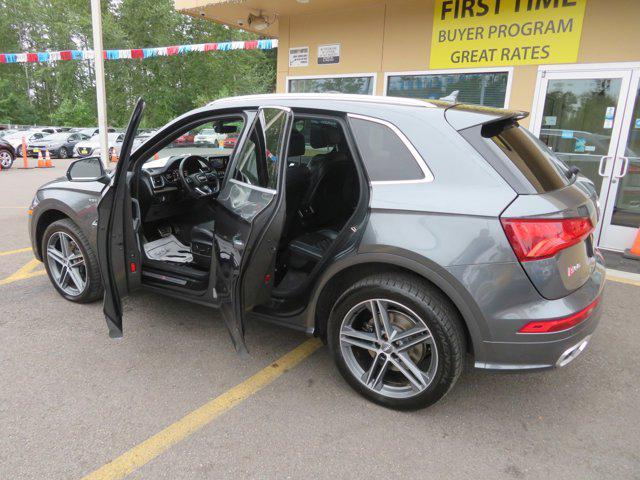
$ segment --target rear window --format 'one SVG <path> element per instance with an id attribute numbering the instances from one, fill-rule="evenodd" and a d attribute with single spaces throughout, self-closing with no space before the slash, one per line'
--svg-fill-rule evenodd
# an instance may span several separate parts
<path id="1" fill-rule="evenodd" d="M 482 136 L 491 141 L 524 176 L 538 193 L 543 193 L 561 189 L 569 184 L 567 168 L 561 160 L 557 158 L 549 148 L 527 130 L 514 121 L 509 123 L 487 124 L 482 129 Z"/>
<path id="2" fill-rule="evenodd" d="M 402 181 L 423 179 L 424 175 L 415 158 L 401 139 L 392 129 L 385 125 L 377 122 L 351 117 L 350 121 L 353 133 L 371 181 Z"/>

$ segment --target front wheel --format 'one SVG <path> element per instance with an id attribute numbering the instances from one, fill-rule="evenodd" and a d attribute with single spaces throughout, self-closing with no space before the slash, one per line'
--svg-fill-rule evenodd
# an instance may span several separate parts
<path id="1" fill-rule="evenodd" d="M 102 297 L 103 290 L 97 257 L 88 240 L 84 234 L 74 222 L 69 219 L 64 219 L 52 223 L 46 229 L 42 239 L 42 256 L 49 279 L 59 293 L 68 300 L 79 303 L 89 303 Z"/>
<path id="2" fill-rule="evenodd" d="M 458 312 L 441 292 L 426 282 L 408 275 L 391 274 L 370 276 L 355 283 L 338 300 L 331 313 L 328 328 L 328 342 L 335 362 L 341 374 L 353 388 L 369 400 L 387 407 L 402 410 L 412 410 L 426 407 L 440 400 L 453 386 L 462 372 L 465 352 L 465 335 Z"/>
<path id="3" fill-rule="evenodd" d="M 58 157 L 61 159 L 65 159 L 68 157 L 68 153 L 65 147 L 60 147 L 58 154 Z"/>
<path id="4" fill-rule="evenodd" d="M 3 170 L 4 169 L 8 169 L 12 167 L 14 160 L 14 156 L 10 151 L 6 150 L 0 150 L 0 164 Z"/>

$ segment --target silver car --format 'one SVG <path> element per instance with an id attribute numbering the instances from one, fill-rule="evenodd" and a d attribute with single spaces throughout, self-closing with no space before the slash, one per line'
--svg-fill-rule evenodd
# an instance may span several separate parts
<path id="1" fill-rule="evenodd" d="M 593 233 L 598 215 L 594 185 L 559 160 L 520 124 L 523 112 L 397 98 L 342 95 L 294 94 L 239 97 L 219 100 L 171 121 L 132 153 L 133 139 L 145 106 L 141 100 L 133 113 L 115 172 L 107 173 L 95 157 L 72 163 L 66 177 L 40 187 L 33 201 L 29 228 L 35 255 L 44 261 L 53 286 L 70 301 L 87 302 L 104 297 L 104 313 L 111 337 L 120 337 L 123 331 L 122 298 L 144 289 L 209 306 L 221 312 L 237 352 L 246 352 L 244 333 L 248 320 L 263 320 L 302 331 L 326 341 L 340 373 L 352 387 L 371 401 L 396 409 L 419 409 L 440 400 L 456 383 L 469 356 L 476 368 L 505 371 L 528 371 L 566 366 L 584 351 L 599 321 L 605 276 L 604 259 L 594 247 Z M 185 132 L 207 125 L 240 137 L 233 151 L 188 149 L 172 155 L 165 147 Z"/>

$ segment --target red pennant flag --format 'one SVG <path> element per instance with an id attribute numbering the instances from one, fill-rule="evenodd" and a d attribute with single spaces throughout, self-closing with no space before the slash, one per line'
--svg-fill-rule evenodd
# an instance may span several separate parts
<path id="1" fill-rule="evenodd" d="M 103 59 L 107 60 L 105 59 L 107 59 L 107 54 L 106 50 L 103 50 Z"/>
<path id="2" fill-rule="evenodd" d="M 167 55 L 177 55 L 179 47 L 177 46 L 171 46 L 167 48 Z"/>
<path id="3" fill-rule="evenodd" d="M 37 53 L 27 53 L 27 62 L 33 63 L 34 62 L 38 62 L 38 57 Z"/>
<path id="4" fill-rule="evenodd" d="M 4 54 L 0 54 L 0 63 L 6 63 L 6 55 Z"/>
<path id="5" fill-rule="evenodd" d="M 72 59 L 72 55 L 71 51 L 60 51 L 60 56 L 61 60 L 70 60 Z"/>
<path id="6" fill-rule="evenodd" d="M 132 49 L 131 52 L 131 58 L 134 59 L 139 58 L 143 58 L 143 50 L 141 49 Z"/>
<path id="7" fill-rule="evenodd" d="M 256 49 L 258 46 L 258 41 L 256 40 L 252 41 L 245 41 L 245 49 L 249 50 L 250 49 Z"/>
<path id="8" fill-rule="evenodd" d="M 205 47 L 204 50 L 207 51 L 213 51 L 217 50 L 218 46 L 217 43 L 205 43 Z"/>

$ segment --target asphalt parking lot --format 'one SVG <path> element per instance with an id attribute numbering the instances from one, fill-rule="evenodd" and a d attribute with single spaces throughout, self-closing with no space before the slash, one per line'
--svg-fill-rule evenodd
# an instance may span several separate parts
<path id="1" fill-rule="evenodd" d="M 587 351 L 566 369 L 532 374 L 490 374 L 467 367 L 456 387 L 443 401 L 430 409 L 409 413 L 389 411 L 365 401 L 347 386 L 334 368 L 326 349 L 299 333 L 268 325 L 250 324 L 247 329 L 248 359 L 237 358 L 222 321 L 209 309 L 148 293 L 134 295 L 125 304 L 125 339 L 110 341 L 99 304 L 75 305 L 58 296 L 29 250 L 26 210 L 37 185 L 63 174 L 69 161 L 54 161 L 56 168 L 47 170 L 12 170 L 0 172 L 0 479 L 62 478 L 109 478 L 182 479 L 227 478 L 532 478 L 640 478 L 640 285 L 608 281 L 602 322 Z"/>

